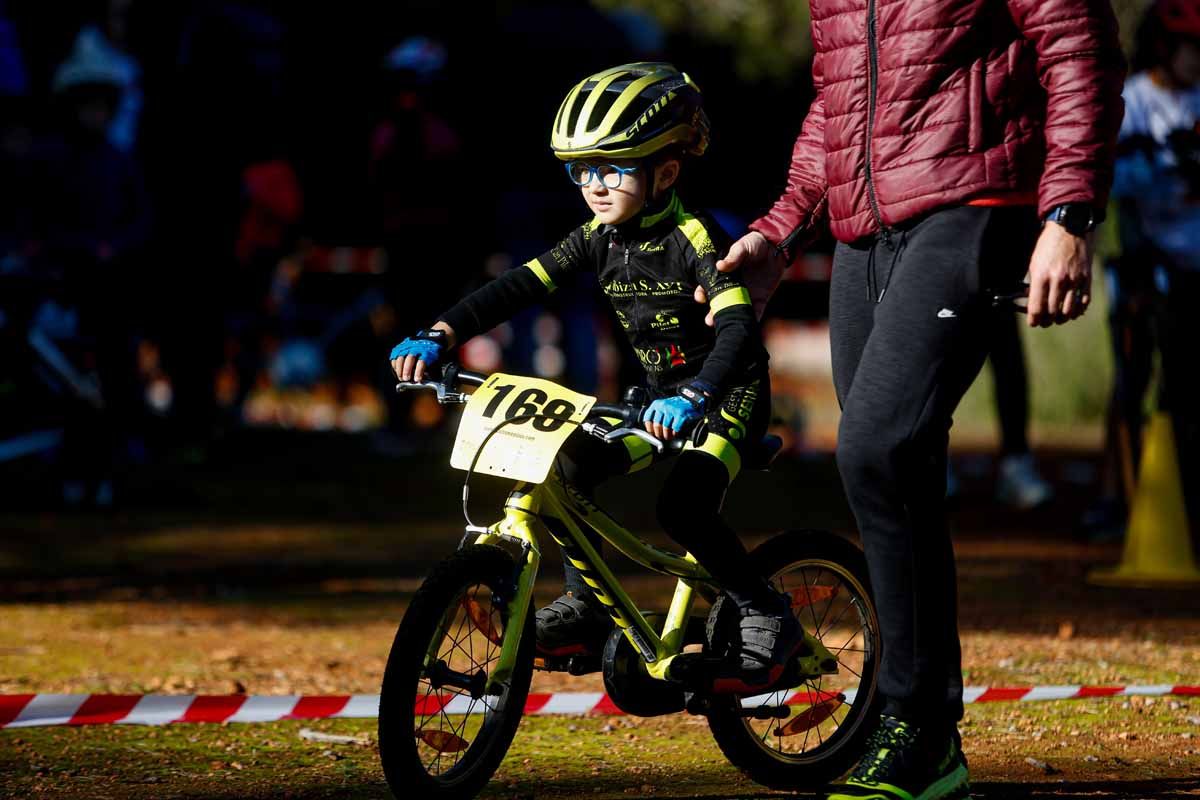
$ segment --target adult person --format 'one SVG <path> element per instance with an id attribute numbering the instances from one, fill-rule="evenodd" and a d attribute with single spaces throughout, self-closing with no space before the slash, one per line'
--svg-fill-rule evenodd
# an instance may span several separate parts
<path id="1" fill-rule="evenodd" d="M 1125 459 L 1130 466 L 1138 463 L 1145 393 L 1152 370 L 1154 350 L 1160 351 L 1159 408 L 1171 412 L 1186 499 L 1193 517 L 1200 513 L 1200 413 L 1191 347 L 1200 335 L 1200 322 L 1194 310 L 1200 294 L 1200 30 L 1200 0 L 1156 0 L 1141 27 L 1134 57 L 1135 72 L 1124 85 L 1126 112 L 1120 132 L 1113 190 L 1118 205 L 1122 253 L 1111 265 L 1108 276 L 1114 302 L 1111 318 L 1116 369 L 1112 419 L 1124 428 Z"/>
<path id="2" fill-rule="evenodd" d="M 830 326 L 834 381 L 842 409 L 837 462 L 866 550 L 884 645 L 877 687 L 885 699 L 882 720 L 859 764 L 829 798 L 964 798 L 969 781 L 956 724 L 962 714 L 961 654 L 957 629 L 955 564 L 944 513 L 946 458 L 951 414 L 985 361 L 992 315 L 991 294 L 1012 288 L 1029 268 L 1028 325 L 1045 327 L 1077 318 L 1090 304 L 1092 229 L 1103 213 L 1112 172 L 1124 69 L 1113 11 L 1105 0 L 947 0 L 934 4 L 904 0 L 810 0 L 816 94 L 793 150 L 787 188 L 769 211 L 730 250 L 719 269 L 741 269 L 760 311 L 786 267 L 825 224 L 837 240 L 831 285 Z"/>

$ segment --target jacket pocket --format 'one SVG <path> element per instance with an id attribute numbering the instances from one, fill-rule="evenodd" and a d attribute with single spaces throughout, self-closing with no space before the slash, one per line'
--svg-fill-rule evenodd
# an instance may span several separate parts
<path id="1" fill-rule="evenodd" d="M 968 152 L 977 152 L 984 149 L 984 140 L 986 87 L 985 60 L 981 59 L 973 63 L 970 69 L 967 82 Z"/>

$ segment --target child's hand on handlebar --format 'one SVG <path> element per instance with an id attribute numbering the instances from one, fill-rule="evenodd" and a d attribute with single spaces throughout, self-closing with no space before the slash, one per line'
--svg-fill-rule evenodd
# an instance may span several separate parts
<path id="1" fill-rule="evenodd" d="M 444 353 L 452 344 L 449 331 L 435 327 L 429 330 L 423 330 L 411 337 L 407 338 L 393 348 L 390 359 L 395 374 L 402 381 L 421 382 L 425 376 L 425 372 L 437 364 Z"/>
<path id="2" fill-rule="evenodd" d="M 702 418 L 710 401 L 715 393 L 716 387 L 704 381 L 694 381 L 681 387 L 677 395 L 654 400 L 643 415 L 643 423 L 646 430 L 656 437 L 664 441 L 669 441 L 675 438 L 685 427 L 689 427 Z"/>

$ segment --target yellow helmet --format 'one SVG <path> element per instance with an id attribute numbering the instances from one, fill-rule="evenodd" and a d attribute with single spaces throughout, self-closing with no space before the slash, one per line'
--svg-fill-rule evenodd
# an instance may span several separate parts
<path id="1" fill-rule="evenodd" d="M 703 109 L 700 90 L 687 74 L 664 62 L 638 62 L 615 67 L 587 77 L 571 90 L 559 108 L 552 131 L 551 147 L 557 157 L 563 161 L 601 156 L 617 158 L 643 158 L 671 145 L 677 145 L 690 154 L 699 155 L 706 149 L 709 139 L 709 121 Z"/>

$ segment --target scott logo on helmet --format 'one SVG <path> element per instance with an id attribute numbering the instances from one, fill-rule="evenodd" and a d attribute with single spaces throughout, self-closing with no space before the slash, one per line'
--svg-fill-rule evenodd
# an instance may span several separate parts
<path id="1" fill-rule="evenodd" d="M 647 123 L 649 119 L 666 106 L 670 101 L 676 97 L 676 93 L 672 90 L 660 98 L 647 109 L 631 127 L 627 129 L 625 133 L 626 137 L 633 137 L 642 126 Z"/>

